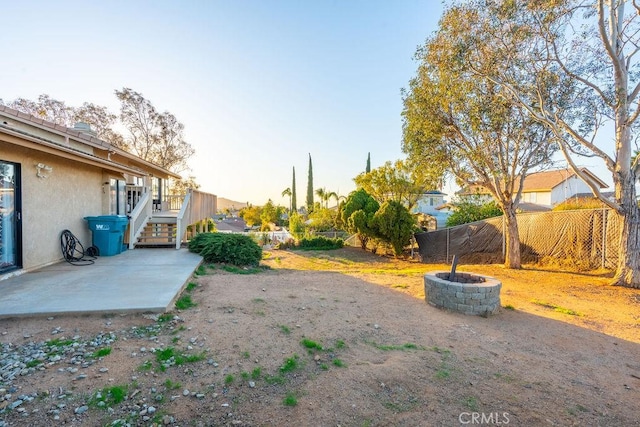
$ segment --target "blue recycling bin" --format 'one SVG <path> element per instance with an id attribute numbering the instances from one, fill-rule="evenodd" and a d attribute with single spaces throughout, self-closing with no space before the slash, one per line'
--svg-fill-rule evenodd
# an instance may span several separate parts
<path id="1" fill-rule="evenodd" d="M 127 216 L 121 215 L 104 215 L 102 216 L 91 216 L 83 218 L 88 221 L 89 228 L 92 232 L 92 245 L 98 248 L 98 255 L 103 256 L 112 256 L 121 253 L 123 249 L 124 234 L 126 230 L 129 221 Z"/>

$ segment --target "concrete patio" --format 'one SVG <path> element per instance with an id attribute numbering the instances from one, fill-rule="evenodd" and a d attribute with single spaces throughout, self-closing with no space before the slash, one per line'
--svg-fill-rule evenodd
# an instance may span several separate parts
<path id="1" fill-rule="evenodd" d="M 0 318 L 70 314 L 133 312 L 164 312 L 170 310 L 174 301 L 187 283 L 195 270 L 202 261 L 202 257 L 190 252 L 186 249 L 134 249 L 114 256 L 98 257 L 92 265 L 76 266 L 63 262 L 34 271 L 0 281 Z"/>

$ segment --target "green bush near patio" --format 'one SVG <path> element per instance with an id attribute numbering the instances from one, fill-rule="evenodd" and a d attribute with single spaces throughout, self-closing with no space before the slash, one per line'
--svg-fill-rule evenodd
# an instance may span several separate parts
<path id="1" fill-rule="evenodd" d="M 189 243 L 189 250 L 202 256 L 206 262 L 213 263 L 226 263 L 238 266 L 258 266 L 262 257 L 262 248 L 250 237 L 245 235 L 220 233 L 202 233 L 195 236 Z"/>

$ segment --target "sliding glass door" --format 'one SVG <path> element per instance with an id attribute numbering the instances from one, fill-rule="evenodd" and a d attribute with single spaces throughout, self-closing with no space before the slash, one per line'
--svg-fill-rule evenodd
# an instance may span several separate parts
<path id="1" fill-rule="evenodd" d="M 20 165 L 15 163 L 5 162 L 0 160 L 0 273 L 21 267 L 21 232 L 20 183 Z"/>

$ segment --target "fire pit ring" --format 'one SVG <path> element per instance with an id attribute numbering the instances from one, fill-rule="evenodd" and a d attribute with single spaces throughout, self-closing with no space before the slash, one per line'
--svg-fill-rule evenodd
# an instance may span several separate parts
<path id="1" fill-rule="evenodd" d="M 424 276 L 425 298 L 429 304 L 438 308 L 446 309 L 465 314 L 485 316 L 495 314 L 499 311 L 501 282 L 494 278 L 487 276 L 465 273 L 453 273 L 452 278 L 450 272 L 443 271 L 429 272 Z"/>

